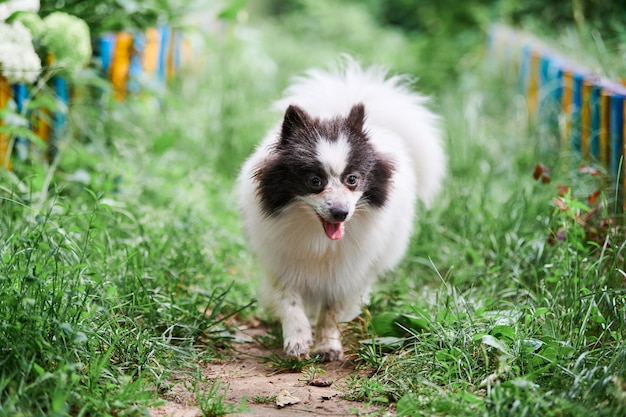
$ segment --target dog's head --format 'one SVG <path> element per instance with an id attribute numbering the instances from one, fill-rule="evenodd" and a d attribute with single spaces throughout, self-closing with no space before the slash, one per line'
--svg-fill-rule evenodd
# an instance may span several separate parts
<path id="1" fill-rule="evenodd" d="M 333 240 L 341 239 L 344 234 L 344 226 L 358 210 L 383 207 L 387 199 L 394 164 L 388 159 L 377 153 L 368 138 L 368 133 L 364 130 L 365 110 L 361 103 L 353 106 L 347 117 L 337 117 L 330 119 L 316 119 L 298 106 L 292 105 L 286 110 L 280 131 L 280 136 L 268 159 L 256 170 L 255 177 L 259 183 L 258 191 L 263 211 L 268 216 L 278 216 L 282 210 L 296 202 L 305 202 L 317 216 L 327 237 Z"/>

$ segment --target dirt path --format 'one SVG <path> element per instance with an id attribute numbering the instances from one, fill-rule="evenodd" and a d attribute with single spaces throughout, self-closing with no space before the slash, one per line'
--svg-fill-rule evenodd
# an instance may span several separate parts
<path id="1" fill-rule="evenodd" d="M 358 373 L 349 361 L 324 364 L 315 364 L 317 368 L 325 369 L 326 373 L 318 376 L 315 383 L 326 382 L 331 386 L 323 387 L 310 385 L 302 372 L 294 373 L 272 373 L 266 365 L 266 358 L 273 353 L 280 353 L 279 349 L 271 351 L 263 347 L 253 338 L 267 331 L 264 327 L 242 330 L 234 349 L 225 360 L 207 365 L 202 374 L 208 380 L 219 379 L 228 389 L 226 395 L 226 403 L 238 406 L 246 398 L 246 413 L 234 415 L 266 417 L 277 416 L 344 416 L 355 415 L 355 409 L 366 410 L 363 404 L 344 399 L 343 391 L 348 377 Z M 193 392 L 186 387 L 185 380 L 181 378 L 162 396 L 167 403 L 157 408 L 152 408 L 150 412 L 152 417 L 194 417 L 202 415 Z M 290 395 L 299 399 L 299 403 L 285 406 L 279 409 L 275 403 L 275 397 L 280 395 L 281 390 L 287 390 Z M 369 412 L 375 411 L 370 407 Z"/>

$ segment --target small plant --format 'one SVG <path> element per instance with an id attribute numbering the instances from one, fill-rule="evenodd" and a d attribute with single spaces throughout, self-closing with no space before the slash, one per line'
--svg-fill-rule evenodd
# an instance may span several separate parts
<path id="1" fill-rule="evenodd" d="M 623 234 L 614 217 L 608 213 L 607 202 L 600 187 L 601 183 L 610 181 L 598 169 L 588 166 L 579 166 L 577 174 L 593 184 L 592 190 L 585 195 L 584 200 L 574 195 L 572 187 L 560 184 L 555 185 L 559 193 L 552 200 L 555 207 L 554 217 L 558 225 L 549 232 L 548 243 L 552 245 L 566 240 L 578 250 L 586 250 L 606 244 L 613 247 Z M 533 173 L 534 179 L 544 184 L 551 184 L 550 170 L 544 164 L 537 164 Z"/>
<path id="2" fill-rule="evenodd" d="M 344 393 L 344 397 L 349 400 L 370 403 L 383 404 L 387 404 L 398 399 L 393 389 L 388 383 L 380 378 L 385 378 L 385 375 L 376 374 L 369 377 L 365 377 L 355 376 L 348 378 L 346 382 L 347 388 Z"/>
<path id="3" fill-rule="evenodd" d="M 273 404 L 276 400 L 276 396 L 264 396 L 259 395 L 251 397 L 251 401 L 252 403 L 261 404 Z"/>
<path id="4" fill-rule="evenodd" d="M 324 369 L 311 365 L 303 371 L 303 378 L 300 380 L 304 380 L 308 382 L 309 382 L 314 379 L 319 375 L 323 375 L 327 373 Z"/>
<path id="5" fill-rule="evenodd" d="M 227 404 L 226 399 L 228 388 L 223 386 L 220 380 L 203 381 L 200 377 L 192 380 L 188 388 L 194 392 L 198 405 L 203 417 L 215 417 L 238 413 L 245 412 L 246 408 L 246 403 L 245 398 L 238 407 L 232 404 Z M 211 385 L 206 386 L 205 382 L 207 382 Z"/>
<path id="6" fill-rule="evenodd" d="M 304 382 L 308 385 L 316 386 L 321 387 L 327 387 L 333 384 L 332 380 L 320 377 L 320 375 L 325 375 L 326 371 L 323 369 L 313 365 L 311 365 L 303 371 L 303 376 L 299 380 Z"/>
<path id="7" fill-rule="evenodd" d="M 266 365 L 267 365 L 272 373 L 287 373 L 300 372 L 308 366 L 314 365 L 319 363 L 319 358 L 315 357 L 303 360 L 300 360 L 296 358 L 284 358 L 275 353 L 265 358 Z"/>

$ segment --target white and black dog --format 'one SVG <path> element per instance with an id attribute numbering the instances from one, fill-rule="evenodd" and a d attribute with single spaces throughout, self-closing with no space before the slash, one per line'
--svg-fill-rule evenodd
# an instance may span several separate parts
<path id="1" fill-rule="evenodd" d="M 386 70 L 376 67 L 364 69 L 350 58 L 340 68 L 329 71 L 311 70 L 303 77 L 296 79 L 276 105 L 284 114 L 282 121 L 273 129 L 243 166 L 238 180 L 239 206 L 246 235 L 264 268 L 266 274 L 259 293 L 260 303 L 281 320 L 285 353 L 294 357 L 321 356 L 325 361 L 342 360 L 343 354 L 339 322 L 353 320 L 360 312 L 361 304 L 368 302 L 370 290 L 377 277 L 397 265 L 404 255 L 411 235 L 417 199 L 428 206 L 441 188 L 446 169 L 446 160 L 438 127 L 438 117 L 424 106 L 426 98 L 410 90 L 408 79 L 402 76 L 387 77 Z"/>

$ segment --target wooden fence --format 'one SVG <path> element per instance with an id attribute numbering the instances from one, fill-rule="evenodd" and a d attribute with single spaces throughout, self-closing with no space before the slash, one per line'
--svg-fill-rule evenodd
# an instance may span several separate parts
<path id="1" fill-rule="evenodd" d="M 175 76 L 184 65 L 191 60 L 191 48 L 182 31 L 163 26 L 142 32 L 123 32 L 107 33 L 93 40 L 94 62 L 99 68 L 103 77 L 110 81 L 113 89 L 113 97 L 117 100 L 124 100 L 128 94 L 138 93 L 147 83 L 153 88 L 164 88 Z M 57 110 L 51 111 L 44 108 L 37 108 L 26 110 L 29 101 L 34 98 L 31 93 L 36 90 L 35 85 L 18 84 L 10 85 L 0 72 L 0 110 L 5 109 L 10 100 L 15 101 L 15 111 L 19 114 L 26 114 L 30 130 L 46 143 L 48 157 L 55 154 L 58 140 L 64 136 L 67 125 L 67 113 L 72 95 L 72 87 L 64 77 L 53 76 L 48 82 L 48 86 L 54 97 L 60 105 Z M 0 132 L 0 168 L 11 169 L 11 157 L 27 159 L 30 148 L 29 141 L 4 130 Z M 0 127 L 5 125 L 0 113 Z"/>
<path id="2" fill-rule="evenodd" d="M 625 112 L 626 87 L 620 83 L 603 78 L 569 60 L 540 41 L 527 34 L 502 25 L 495 25 L 490 28 L 488 53 L 491 62 L 502 64 L 516 72 L 522 92 L 526 98 L 529 114 L 533 121 L 544 124 L 553 129 L 560 141 L 561 147 L 574 152 L 587 161 L 600 163 L 612 177 L 621 184 L 622 192 L 626 187 L 626 178 L 623 174 L 622 166 L 625 150 L 626 119 Z"/>

